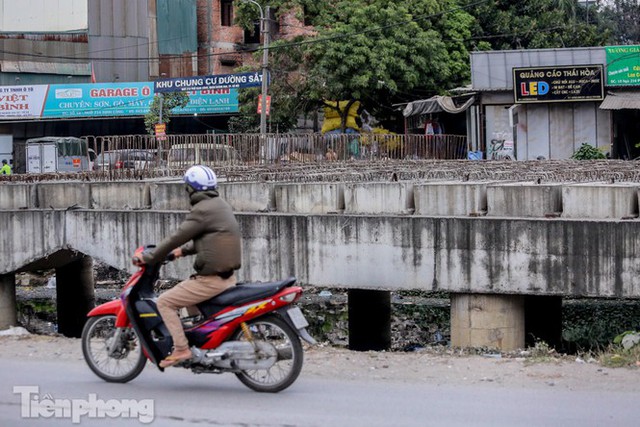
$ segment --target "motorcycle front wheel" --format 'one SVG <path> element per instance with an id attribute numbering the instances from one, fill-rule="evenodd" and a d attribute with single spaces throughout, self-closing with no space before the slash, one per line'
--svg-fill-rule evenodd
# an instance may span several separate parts
<path id="1" fill-rule="evenodd" d="M 121 329 L 120 334 L 116 335 L 117 328 L 115 327 L 116 315 L 105 315 L 90 318 L 85 325 L 82 334 L 82 349 L 84 358 L 92 371 L 99 377 L 109 382 L 125 383 L 137 377 L 145 367 L 146 358 L 143 352 L 137 335 L 133 329 L 129 328 Z"/>
<path id="2" fill-rule="evenodd" d="M 266 316 L 247 322 L 249 329 L 254 340 L 262 342 L 274 347 L 277 355 L 274 365 L 267 369 L 245 370 L 235 373 L 241 382 L 254 391 L 275 393 L 283 390 L 290 386 L 299 376 L 303 362 L 303 348 L 297 333 L 283 320 L 275 316 Z M 234 340 L 246 341 L 246 336 L 240 328 L 235 335 Z"/>

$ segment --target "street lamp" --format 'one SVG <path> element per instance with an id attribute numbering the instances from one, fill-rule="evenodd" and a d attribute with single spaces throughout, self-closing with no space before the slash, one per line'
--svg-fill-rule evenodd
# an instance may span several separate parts
<path id="1" fill-rule="evenodd" d="M 263 39 L 262 79 L 261 111 L 260 124 L 260 135 L 264 138 L 266 134 L 267 94 L 268 55 L 269 43 L 269 27 L 267 21 L 269 15 L 270 7 L 266 5 L 264 13 L 261 5 L 257 2 L 253 0 L 243 0 L 241 1 L 251 3 L 257 6 L 260 12 L 261 32 Z"/>

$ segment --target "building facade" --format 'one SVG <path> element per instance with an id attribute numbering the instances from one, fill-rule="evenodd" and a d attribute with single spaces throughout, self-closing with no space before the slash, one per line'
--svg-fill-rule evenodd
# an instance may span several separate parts
<path id="1" fill-rule="evenodd" d="M 234 6 L 231 0 L 70 0 L 0 0 L 0 87 L 7 99 L 24 97 L 20 93 L 44 91 L 44 85 L 56 85 L 57 90 L 69 90 L 67 96 L 72 97 L 79 92 L 78 84 L 116 85 L 112 93 L 145 92 L 138 86 L 158 79 L 202 75 L 234 73 L 238 67 L 249 64 L 258 67 L 254 54 L 262 45 L 259 21 L 251 32 L 234 25 Z M 142 114 L 111 117 L 103 111 L 93 117 L 84 117 L 69 112 L 69 118 L 10 114 L 2 114 L 2 109 L 23 108 L 23 105 L 3 105 L 0 98 L 0 136 L 4 156 L 12 143 L 45 136 L 87 136 L 141 134 L 146 132 Z M 203 133 L 224 131 L 231 113 L 205 113 L 174 116 L 170 125 L 171 133 Z M 273 39 L 293 37 L 313 31 L 295 17 L 300 15 L 296 10 L 276 15 L 272 10 L 269 29 Z M 123 99 L 115 101 L 124 104 L 143 102 L 139 99 Z M 79 105 L 85 100 L 76 99 Z"/>
<path id="2" fill-rule="evenodd" d="M 478 105 L 468 111 L 474 116 L 475 129 L 469 133 L 478 135 L 472 143 L 486 154 L 487 158 L 495 158 L 511 149 L 513 157 L 519 160 L 550 159 L 569 159 L 585 142 L 616 158 L 636 158 L 640 153 L 632 146 L 640 140 L 640 132 L 630 128 L 629 119 L 634 117 L 637 123 L 640 101 L 640 78 L 620 83 L 610 77 L 617 72 L 615 60 L 611 60 L 611 48 L 599 47 L 477 52 L 471 53 L 472 90 L 477 93 Z M 615 102 L 625 92 L 632 101 L 627 103 Z M 640 70 L 640 61 L 636 54 L 637 65 Z"/>

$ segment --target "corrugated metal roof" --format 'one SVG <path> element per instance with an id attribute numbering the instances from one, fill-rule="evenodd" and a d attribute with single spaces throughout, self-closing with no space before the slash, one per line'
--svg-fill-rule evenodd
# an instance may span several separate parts
<path id="1" fill-rule="evenodd" d="M 98 82 L 129 81 L 148 81 L 150 73 L 150 64 L 157 69 L 158 60 L 145 61 L 144 58 L 157 58 L 157 47 L 155 31 L 155 0 L 91 0 L 89 4 L 89 52 L 94 52 L 91 56 L 105 60 L 95 61 L 94 71 Z M 132 60 L 136 58 L 141 60 Z"/>
<path id="2" fill-rule="evenodd" d="M 640 110 L 640 91 L 633 92 L 631 91 L 610 91 L 606 96 L 599 108 L 605 110 L 610 110 L 633 109 Z"/>
<path id="3" fill-rule="evenodd" d="M 24 73 L 51 74 L 74 75 L 91 75 L 91 67 L 89 63 L 84 63 L 76 64 L 70 63 L 42 62 L 20 61 L 8 61 L 0 61 L 0 68 L 3 72 Z"/>
<path id="4" fill-rule="evenodd" d="M 601 64 L 606 66 L 606 53 L 603 47 L 587 47 L 583 48 L 541 49 L 471 52 L 471 74 L 473 90 L 483 91 L 488 90 L 513 90 L 513 85 L 512 69 L 518 67 L 527 67 Z"/>
<path id="5" fill-rule="evenodd" d="M 19 61 L 28 60 L 46 62 L 70 62 L 70 58 L 87 58 L 88 54 L 88 45 L 86 41 L 86 34 L 84 42 L 74 42 L 51 40 L 47 40 L 47 35 L 43 34 L 39 39 L 33 39 L 9 38 L 11 39 L 0 38 L 0 49 L 2 52 L 2 60 L 8 60 Z"/>

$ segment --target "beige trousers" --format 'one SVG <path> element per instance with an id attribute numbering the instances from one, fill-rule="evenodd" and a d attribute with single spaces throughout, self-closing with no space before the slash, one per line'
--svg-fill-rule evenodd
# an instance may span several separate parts
<path id="1" fill-rule="evenodd" d="M 182 281 L 174 287 L 160 295 L 157 301 L 158 310 L 173 339 L 174 348 L 178 350 L 188 349 L 188 341 L 185 335 L 180 318 L 178 314 L 178 310 L 185 307 L 189 307 L 209 299 L 219 294 L 229 288 L 236 285 L 237 281 L 234 273 L 230 278 L 224 279 L 218 276 L 193 276 L 189 279 Z"/>

